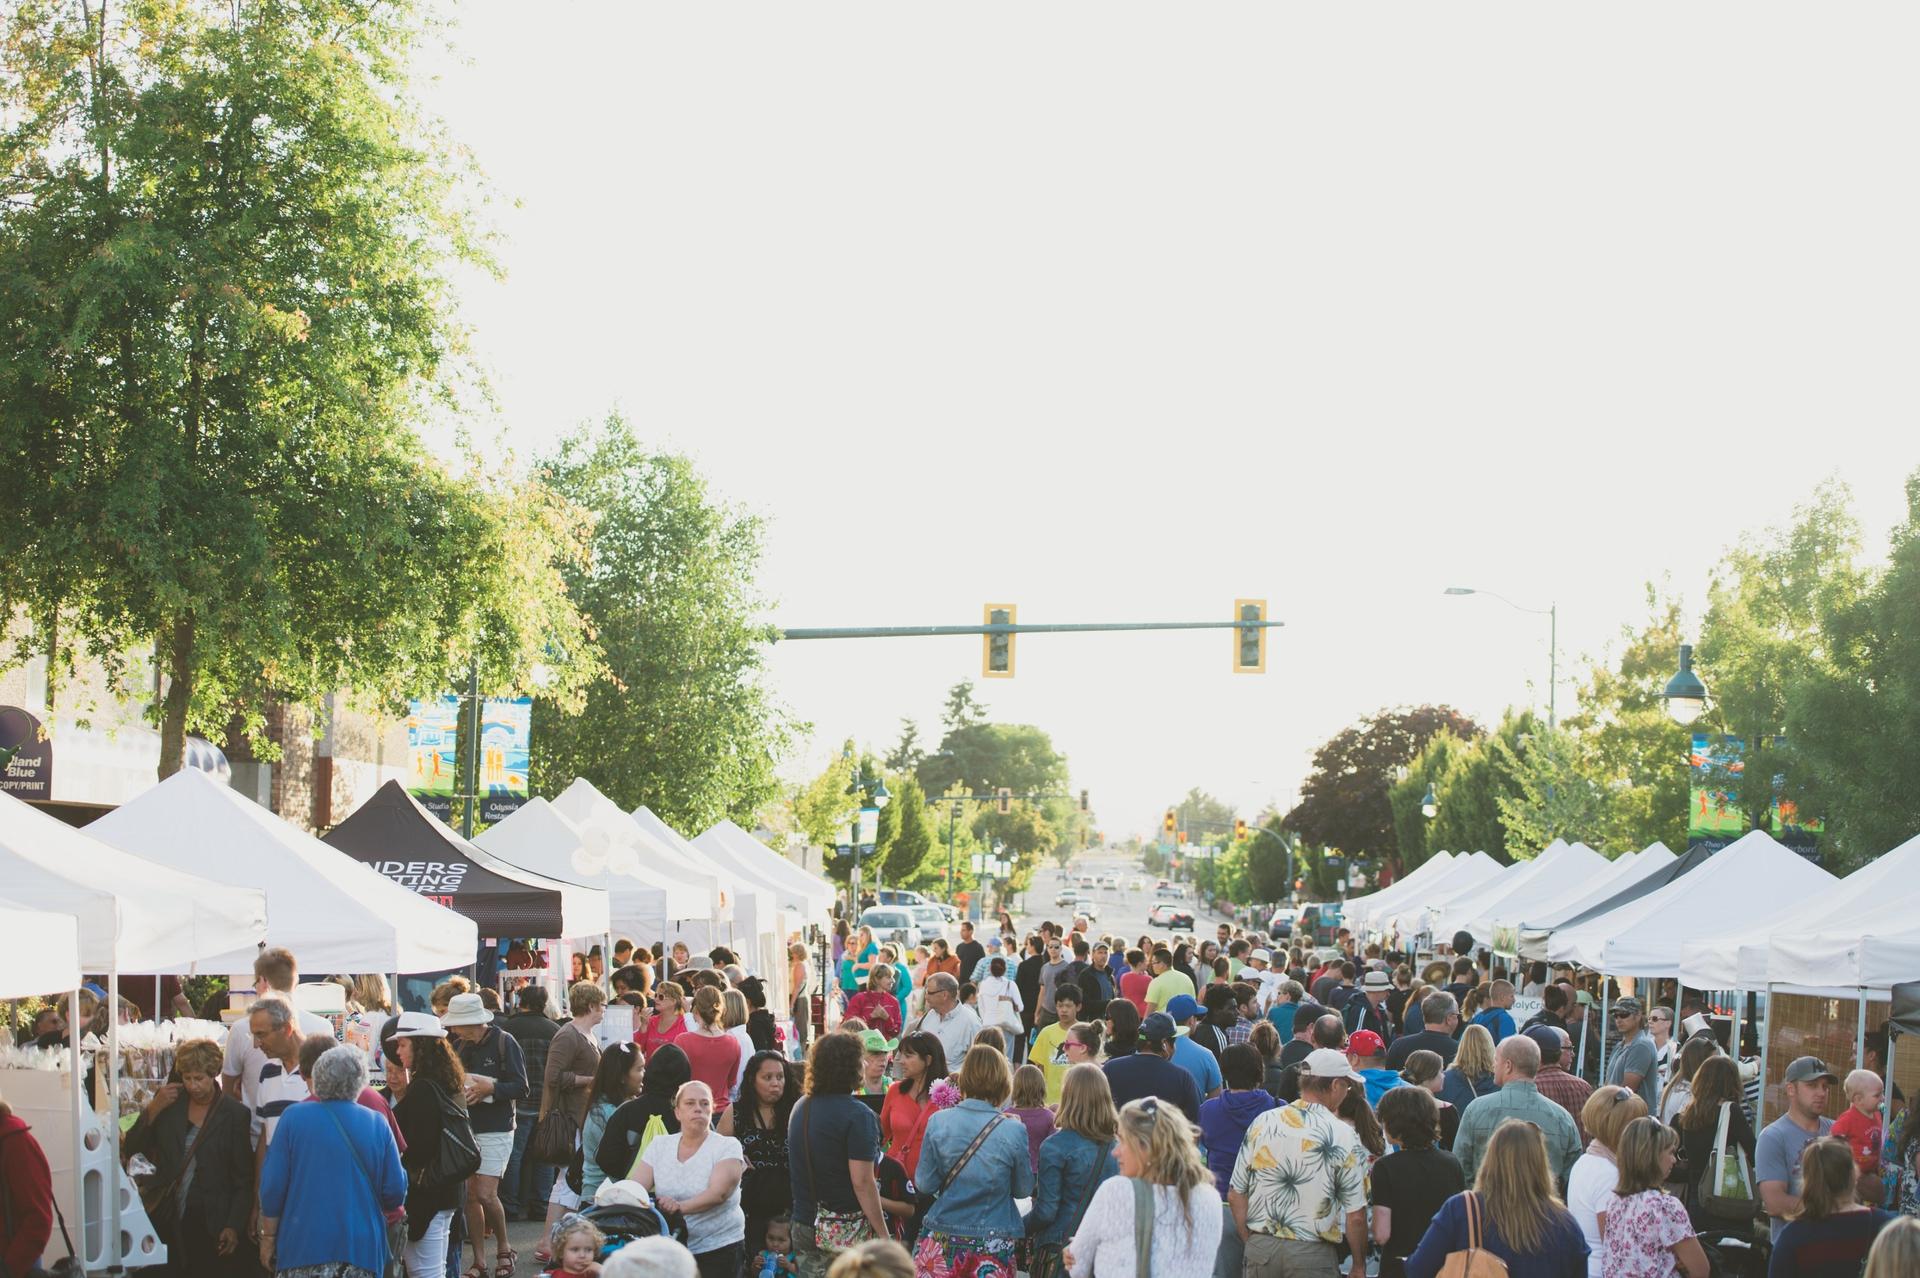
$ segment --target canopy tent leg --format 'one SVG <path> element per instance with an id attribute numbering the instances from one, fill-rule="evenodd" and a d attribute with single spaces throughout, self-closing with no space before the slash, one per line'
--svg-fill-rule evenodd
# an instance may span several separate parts
<path id="1" fill-rule="evenodd" d="M 1742 991 L 1730 991 L 1732 995 L 1731 1003 L 1732 1009 L 1728 1053 L 1737 1066 L 1741 1059 L 1740 1051 L 1742 1020 Z"/>
<path id="2" fill-rule="evenodd" d="M 1760 1089 L 1753 1126 L 1757 1132 L 1766 1125 L 1766 1109 L 1768 1089 L 1768 1070 L 1770 1053 L 1771 1021 L 1774 1008 L 1773 987 L 1769 983 L 1766 1013 L 1759 1027 L 1760 1051 Z"/>
<path id="3" fill-rule="evenodd" d="M 107 1240 L 106 1262 L 109 1272 L 119 1272 L 123 1258 L 121 1251 L 122 1232 L 120 1224 L 121 1164 L 121 1133 L 118 1110 L 120 1053 L 118 1028 L 120 1020 L 119 976 L 116 961 L 108 970 L 108 1108 L 106 1117 L 107 1139 L 111 1151 L 103 1210 L 106 1222 Z"/>
<path id="4" fill-rule="evenodd" d="M 75 1270 L 84 1271 L 85 1258 L 90 1252 L 85 1201 L 84 1168 L 84 1121 L 87 1103 L 80 1045 L 84 1024 L 81 1018 L 78 982 L 69 997 L 69 1067 L 71 1072 L 73 1185 L 73 1202 L 78 1220 L 79 1239 L 73 1245 L 72 1261 Z"/>
<path id="5" fill-rule="evenodd" d="M 1882 1131 L 1881 1150 L 1886 1151 L 1891 1150 L 1890 1139 L 1890 1131 L 1893 1083 L 1895 1076 L 1894 1064 L 1897 1052 L 1898 1033 L 1890 1031 L 1888 1037 L 1887 1055 L 1884 1064 L 1886 1072 L 1886 1084 L 1881 1111 Z"/>
<path id="6" fill-rule="evenodd" d="M 1854 1060 L 1854 1068 L 1863 1068 L 1867 1027 L 1867 991 L 1863 987 L 1857 989 L 1857 1017 L 1856 1050 Z"/>
<path id="7" fill-rule="evenodd" d="M 1605 973 L 1601 973 L 1602 998 L 1601 1003 L 1602 1021 L 1598 1049 L 1598 1072 L 1603 1084 L 1606 1078 L 1607 1059 L 1607 1031 L 1610 1015 L 1610 988 Z"/>

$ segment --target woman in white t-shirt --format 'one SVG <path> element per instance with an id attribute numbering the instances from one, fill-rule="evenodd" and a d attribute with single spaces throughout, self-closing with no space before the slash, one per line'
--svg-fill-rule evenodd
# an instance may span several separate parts
<path id="1" fill-rule="evenodd" d="M 1585 1151 L 1576 1161 L 1569 1176 L 1566 1198 L 1567 1209 L 1575 1218 L 1590 1248 L 1587 1263 L 1589 1278 L 1603 1278 L 1605 1255 L 1601 1216 L 1620 1182 L 1616 1154 L 1623 1132 L 1632 1121 L 1648 1116 L 1646 1104 L 1636 1092 L 1618 1085 L 1604 1085 L 1595 1089 L 1583 1106 L 1580 1120 L 1590 1139 Z"/>
<path id="2" fill-rule="evenodd" d="M 1142 1270 L 1156 1274 L 1212 1274 L 1225 1224 L 1220 1195 L 1192 1127 L 1172 1104 L 1150 1097 L 1130 1102 L 1119 1111 L 1119 1130 L 1115 1156 L 1120 1175 L 1108 1178 L 1094 1194 L 1064 1256 L 1072 1278 L 1131 1278 Z M 1139 1265 L 1135 1248 L 1137 1184 L 1146 1186 L 1145 1200 L 1152 1204 L 1153 1220 L 1148 1266 Z"/>
<path id="3" fill-rule="evenodd" d="M 631 1175 L 653 1194 L 659 1208 L 684 1214 L 688 1231 L 688 1245 L 703 1278 L 733 1278 L 741 1267 L 746 1220 L 740 1202 L 740 1183 L 746 1166 L 741 1142 L 713 1131 L 714 1096 L 705 1083 L 690 1080 L 676 1091 L 674 1106 L 681 1131 L 657 1137 L 642 1153 Z"/>
<path id="4" fill-rule="evenodd" d="M 1007 1052 L 1010 1061 L 1016 1059 L 1014 1042 L 1023 1035 L 1022 1013 L 1024 1008 L 1023 1000 L 1006 960 L 997 953 L 987 958 L 988 974 L 977 983 L 977 1007 L 983 1026 L 1000 1030 L 1008 1039 Z"/>

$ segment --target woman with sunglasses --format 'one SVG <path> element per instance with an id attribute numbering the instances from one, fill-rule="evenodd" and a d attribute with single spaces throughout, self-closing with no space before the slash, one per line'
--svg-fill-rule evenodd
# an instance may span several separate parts
<path id="1" fill-rule="evenodd" d="M 1616 1152 L 1626 1127 L 1636 1119 L 1648 1116 L 1647 1104 L 1634 1092 L 1619 1085 L 1604 1085 L 1594 1090 L 1582 1108 L 1579 1122 L 1591 1139 L 1569 1175 L 1566 1202 L 1589 1246 L 1587 1269 L 1590 1278 L 1601 1278 L 1604 1252 L 1600 1216 L 1607 1198 L 1619 1185 L 1619 1170 Z"/>
<path id="2" fill-rule="evenodd" d="M 1220 1196 L 1191 1124 L 1177 1107 L 1149 1097 L 1129 1102 L 1119 1112 L 1119 1139 L 1114 1153 L 1120 1175 L 1104 1181 L 1093 1196 L 1064 1256 L 1073 1278 L 1132 1278 L 1136 1274 L 1212 1274 L 1219 1254 L 1223 1222 Z M 1150 1254 L 1141 1266 L 1135 1249 L 1136 1214 L 1140 1210 L 1152 1211 Z"/>

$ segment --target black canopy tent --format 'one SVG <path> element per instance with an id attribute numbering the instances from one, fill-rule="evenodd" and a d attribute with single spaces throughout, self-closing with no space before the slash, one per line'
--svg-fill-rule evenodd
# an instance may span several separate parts
<path id="1" fill-rule="evenodd" d="M 389 780 L 375 794 L 323 837 L 325 842 L 396 882 L 473 920 L 482 938 L 557 938 L 601 935 L 607 928 L 604 892 L 549 878 L 504 862 L 463 839 L 419 804 L 397 781 Z"/>

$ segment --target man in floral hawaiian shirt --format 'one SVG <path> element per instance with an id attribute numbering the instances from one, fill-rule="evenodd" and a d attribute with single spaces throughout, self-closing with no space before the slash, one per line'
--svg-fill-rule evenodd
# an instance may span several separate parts
<path id="1" fill-rule="evenodd" d="M 1230 1184 L 1229 1203 L 1236 1228 L 1245 1245 L 1244 1273 L 1251 1278 L 1336 1278 L 1343 1240 L 1354 1260 L 1356 1273 L 1364 1273 L 1368 1244 L 1365 1210 L 1368 1196 L 1367 1154 L 1353 1128 L 1338 1119 L 1334 1113 L 1351 1088 L 1364 1085 L 1344 1053 L 1334 1048 L 1310 1052 L 1300 1070 L 1300 1100 L 1259 1115 L 1249 1127 L 1236 1160 Z"/>

